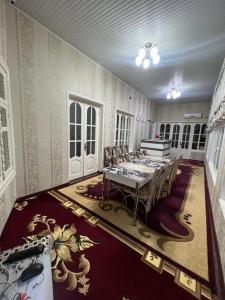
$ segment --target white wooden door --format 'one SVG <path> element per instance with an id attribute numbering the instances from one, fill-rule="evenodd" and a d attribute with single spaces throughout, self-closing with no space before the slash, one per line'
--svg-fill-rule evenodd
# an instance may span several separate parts
<path id="1" fill-rule="evenodd" d="M 181 128 L 181 124 L 177 123 L 173 124 L 171 124 L 171 138 L 170 136 L 171 142 L 171 154 L 174 154 L 178 156 L 180 153 L 180 144 Z"/>
<path id="2" fill-rule="evenodd" d="M 97 171 L 98 161 L 98 137 L 99 119 L 99 108 L 89 105 L 85 104 L 85 114 L 84 143 L 84 175 L 88 175 Z"/>
<path id="3" fill-rule="evenodd" d="M 74 101 L 70 101 L 70 106 L 69 110 L 70 112 L 69 116 L 70 120 L 70 126 L 69 133 L 70 131 L 69 142 L 69 149 L 70 153 L 69 164 L 69 179 L 72 180 L 76 178 L 82 177 L 84 172 L 83 173 L 84 165 L 83 167 L 84 155 L 84 150 L 83 133 L 84 113 L 83 104 Z"/>
<path id="4" fill-rule="evenodd" d="M 179 143 L 179 154 L 185 159 L 190 159 L 192 139 L 193 139 L 193 124 L 183 123 L 182 123 L 180 136 Z"/>
<path id="5" fill-rule="evenodd" d="M 171 139 L 171 154 L 182 155 L 184 159 L 189 159 L 194 156 L 196 151 L 197 158 L 200 153 L 204 154 L 206 141 L 206 124 L 202 122 L 195 123 L 189 122 L 191 123 L 162 123 L 159 128 L 160 136 L 166 139 Z"/>
<path id="6" fill-rule="evenodd" d="M 193 124 L 189 123 L 171 123 L 170 125 L 170 129 L 171 149 L 171 154 L 180 155 L 182 155 L 184 159 L 189 159 L 190 157 L 191 148 L 191 144 L 193 136 Z"/>
<path id="7" fill-rule="evenodd" d="M 96 172 L 98 168 L 98 140 L 99 118 L 99 108 L 83 103 L 76 101 L 70 101 L 69 106 L 69 122 L 70 120 L 69 129 L 69 180 L 72 180 Z"/>

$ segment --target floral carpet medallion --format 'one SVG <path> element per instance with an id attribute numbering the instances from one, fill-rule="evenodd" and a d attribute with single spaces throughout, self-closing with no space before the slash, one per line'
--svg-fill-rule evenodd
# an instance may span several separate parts
<path id="1" fill-rule="evenodd" d="M 51 257 L 52 269 L 53 281 L 60 283 L 68 281 L 68 285 L 67 290 L 72 291 L 78 287 L 78 292 L 85 295 L 88 293 L 90 285 L 90 279 L 86 276 L 90 270 L 90 263 L 84 254 L 79 254 L 84 250 L 98 244 L 86 236 L 79 235 L 74 224 L 70 225 L 65 225 L 61 228 L 57 223 L 56 225 L 56 220 L 40 214 L 36 214 L 32 219 L 32 221 L 28 224 L 27 228 L 29 232 L 34 232 L 38 224 L 42 229 L 39 233 L 25 237 L 24 239 L 27 241 L 32 241 L 38 238 L 42 237 L 46 235 L 51 235 L 52 239 Z M 76 261 L 78 259 L 77 266 L 78 272 L 74 272 Z M 72 262 L 73 266 L 73 272 L 70 268 Z M 74 258 L 75 253 L 79 255 Z"/>

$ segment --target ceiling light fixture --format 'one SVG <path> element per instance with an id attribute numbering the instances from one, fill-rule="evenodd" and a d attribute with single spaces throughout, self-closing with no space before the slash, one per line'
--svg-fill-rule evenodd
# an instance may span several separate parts
<path id="1" fill-rule="evenodd" d="M 176 90 L 177 89 L 173 88 L 171 89 L 173 90 L 167 93 L 167 97 L 168 101 L 170 99 L 176 99 L 180 97 L 181 97 L 181 92 Z"/>
<path id="2" fill-rule="evenodd" d="M 149 68 L 150 64 L 150 58 L 151 58 L 154 65 L 158 64 L 160 61 L 160 56 L 158 53 L 158 48 L 151 43 L 146 43 L 144 47 L 143 47 L 139 50 L 138 55 L 135 60 L 137 66 L 143 65 L 144 70 L 145 69 Z"/>

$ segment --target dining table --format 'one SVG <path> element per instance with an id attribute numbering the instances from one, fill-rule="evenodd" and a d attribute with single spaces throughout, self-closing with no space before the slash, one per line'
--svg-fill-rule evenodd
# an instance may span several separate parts
<path id="1" fill-rule="evenodd" d="M 135 202 L 133 212 L 133 220 L 132 225 L 136 227 L 137 213 L 139 200 L 139 192 L 141 188 L 151 180 L 156 169 L 168 164 L 171 160 L 170 158 L 166 158 L 154 157 L 147 155 L 137 159 L 133 159 L 129 162 L 123 162 L 117 165 L 103 168 L 103 181 L 102 198 L 100 206 L 103 209 L 105 205 L 106 199 L 105 195 L 110 186 L 111 182 L 115 182 L 123 186 L 135 189 L 136 190 L 135 195 Z M 106 182 L 107 181 L 110 183 L 106 184 Z"/>

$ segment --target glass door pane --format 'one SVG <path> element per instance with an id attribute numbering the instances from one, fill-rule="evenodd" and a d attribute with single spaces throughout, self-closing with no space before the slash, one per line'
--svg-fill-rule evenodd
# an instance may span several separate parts
<path id="1" fill-rule="evenodd" d="M 181 147 L 183 149 L 188 149 L 189 147 L 189 142 L 190 136 L 191 126 L 189 124 L 185 124 L 183 130 L 182 138 Z"/>
<path id="2" fill-rule="evenodd" d="M 87 118 L 86 137 L 87 137 L 86 144 L 87 142 L 86 153 L 87 155 L 92 154 L 94 155 L 96 150 L 96 109 L 93 107 L 89 106 L 87 110 Z"/>
<path id="3" fill-rule="evenodd" d="M 72 102 L 70 106 L 70 158 L 76 157 L 80 157 L 81 155 L 81 137 L 82 131 L 81 124 L 82 120 L 81 113 L 81 107 L 79 103 L 73 102 Z"/>
<path id="4" fill-rule="evenodd" d="M 172 138 L 171 147 L 174 148 L 178 148 L 179 138 L 180 129 L 180 125 L 176 124 L 173 126 L 173 131 Z"/>

